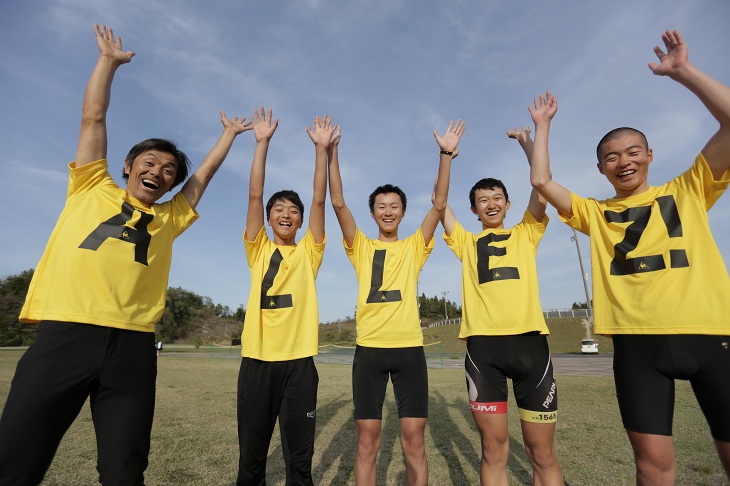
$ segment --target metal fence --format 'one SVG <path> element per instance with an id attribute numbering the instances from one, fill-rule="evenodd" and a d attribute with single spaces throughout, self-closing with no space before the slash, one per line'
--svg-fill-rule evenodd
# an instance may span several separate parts
<path id="1" fill-rule="evenodd" d="M 588 309 L 549 309 L 547 310 L 543 310 L 543 314 L 545 318 L 564 318 L 568 317 L 589 318 L 590 316 Z M 461 318 L 454 318 L 452 319 L 443 320 L 431 323 L 427 327 L 429 328 L 453 324 L 461 325 Z"/>

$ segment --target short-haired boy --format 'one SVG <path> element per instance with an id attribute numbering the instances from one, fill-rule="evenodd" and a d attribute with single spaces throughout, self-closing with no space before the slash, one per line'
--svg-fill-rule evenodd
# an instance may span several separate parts
<path id="1" fill-rule="evenodd" d="M 336 143 L 329 161 L 330 192 L 332 204 L 342 230 L 345 249 L 358 277 L 357 322 L 357 344 L 353 365 L 353 385 L 354 415 L 358 432 L 358 449 L 355 464 L 355 482 L 359 485 L 376 485 L 376 460 L 380 442 L 382 410 L 388 378 L 392 379 L 400 420 L 401 441 L 406 461 L 406 485 L 424 485 L 429 482 L 424 433 L 428 412 L 428 377 L 416 297 L 419 272 L 434 246 L 433 235 L 447 201 L 451 160 L 465 127 L 463 121 L 451 122 L 442 138 L 433 132 L 440 149 L 439 181 L 436 187 L 433 204 L 416 233 L 403 240 L 399 239 L 398 229 L 406 210 L 406 196 L 397 186 L 387 185 L 378 187 L 369 197 L 370 214 L 378 226 L 378 239 L 370 239 L 361 232 L 344 200 Z"/>
<path id="2" fill-rule="evenodd" d="M 313 128 L 306 129 L 315 145 L 315 162 L 313 196 L 305 237 L 296 243 L 296 233 L 303 225 L 304 207 L 297 193 L 290 190 L 280 191 L 272 195 L 265 207 L 263 203 L 266 158 L 270 141 L 278 125 L 278 119 L 272 122 L 272 110 L 261 107 L 252 117 L 256 145 L 249 182 L 249 201 L 246 226 L 243 238 L 251 274 L 251 286 L 242 337 L 242 359 L 239 373 L 237 410 L 240 454 L 237 485 L 265 485 L 266 463 L 271 437 L 278 416 L 288 484 L 313 485 L 311 468 L 314 448 L 318 375 L 313 358 L 318 352 L 319 315 L 315 281 L 322 261 L 325 244 L 325 210 L 328 148 L 337 131 L 328 116 L 316 117 Z M 272 229 L 273 241 L 269 238 L 264 225 L 265 220 Z"/>
<path id="3" fill-rule="evenodd" d="M 531 111 L 536 130 L 531 177 L 532 185 L 557 209 L 563 222 L 591 237 L 595 323 L 595 333 L 614 336 L 614 374 L 620 413 L 635 455 L 637 484 L 673 484 L 677 474 L 672 438 L 674 379 L 688 379 L 711 430 L 722 465 L 730 479 L 730 379 L 730 321 L 730 277 L 709 228 L 707 213 L 730 183 L 730 88 L 706 75 L 688 60 L 687 47 L 678 31 L 666 31 L 662 37 L 667 51 L 654 47 L 660 62 L 648 64 L 654 74 L 669 77 L 695 93 L 721 126 L 706 144 L 690 169 L 662 186 L 650 186 L 646 180 L 653 154 L 643 134 L 633 128 L 621 128 L 608 133 L 597 146 L 598 169 L 614 187 L 617 196 L 602 201 L 580 197 L 551 180 L 547 140 L 551 120 L 557 110 L 557 100 L 548 92 L 535 100 Z"/>
<path id="4" fill-rule="evenodd" d="M 512 379 L 520 417 L 525 447 L 532 463 L 535 484 L 554 485 L 563 484 L 562 473 L 556 457 L 554 438 L 557 419 L 557 388 L 547 340 L 548 331 L 540 303 L 535 259 L 538 246 L 547 226 L 546 202 L 533 188 L 527 208 L 520 223 L 509 229 L 505 228 L 504 221 L 510 203 L 506 187 L 497 179 L 487 178 L 477 182 L 469 192 L 470 208 L 480 221 L 481 231 L 477 234 L 467 231 L 457 220 L 449 205 L 442 216 L 445 241 L 462 263 L 462 322 L 459 338 L 467 341 L 465 368 L 470 407 L 481 438 L 482 454 L 480 469 L 481 484 L 508 484 L 507 464 L 509 448 L 507 408 L 507 378 Z M 533 142 L 530 137 L 530 128 L 508 130 L 508 136 L 518 140 L 530 162 Z"/>

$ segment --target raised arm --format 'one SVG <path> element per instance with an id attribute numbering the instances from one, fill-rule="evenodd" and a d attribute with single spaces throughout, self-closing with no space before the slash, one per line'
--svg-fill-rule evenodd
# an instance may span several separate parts
<path id="1" fill-rule="evenodd" d="M 457 221 L 456 217 L 451 208 L 450 205 L 447 204 L 445 209 L 441 215 L 440 220 L 446 234 L 448 237 L 452 234 Z M 434 184 L 431 199 L 433 205 L 436 197 L 436 188 L 438 184 L 438 174 Z M 452 161 L 457 157 L 459 152 L 458 148 L 453 151 L 452 157 Z"/>
<path id="2" fill-rule="evenodd" d="M 237 135 L 253 128 L 251 121 L 246 121 L 245 117 L 240 119 L 237 117 L 230 119 L 221 111 L 221 121 L 224 128 L 220 138 L 204 159 L 200 166 L 188 180 L 180 191 L 193 209 L 197 206 L 210 181 L 225 159 Z"/>
<path id="3" fill-rule="evenodd" d="M 263 197 L 266 158 L 270 140 L 278 126 L 278 118 L 272 124 L 272 110 L 270 109 L 266 113 L 263 105 L 259 110 L 255 110 L 251 118 L 256 144 L 252 165 L 249 184 L 249 200 L 245 233 L 246 240 L 253 241 L 263 226 L 265 221 Z"/>
<path id="4" fill-rule="evenodd" d="M 522 126 L 521 128 L 517 127 L 513 129 L 508 129 L 507 133 L 509 137 L 517 140 L 525 153 L 529 165 L 532 165 L 532 156 L 534 143 L 530 136 L 531 130 L 530 126 L 526 127 Z M 534 188 L 532 189 L 527 209 L 537 221 L 542 221 L 545 213 L 547 201 Z"/>
<path id="5" fill-rule="evenodd" d="M 715 178 L 719 178 L 722 174 L 730 168 L 730 88 L 701 71 L 688 60 L 688 49 L 678 30 L 667 30 L 662 36 L 667 52 L 657 46 L 653 49 L 661 63 L 650 63 L 649 67 L 655 75 L 667 76 L 686 87 L 698 97 L 720 124 L 720 128 L 707 143 L 702 151 Z"/>
<path id="6" fill-rule="evenodd" d="M 132 51 L 122 52 L 122 42 L 120 37 L 115 37 L 111 29 L 103 25 L 94 24 L 94 29 L 100 54 L 86 87 L 82 108 L 82 115 L 79 139 L 77 148 L 75 164 L 77 168 L 97 160 L 106 158 L 107 152 L 107 139 L 106 116 L 110 101 L 111 87 L 114 75 L 118 67 L 123 64 L 129 63 L 134 55 Z"/>
<path id="7" fill-rule="evenodd" d="M 343 238 L 349 247 L 353 245 L 357 227 L 355 220 L 351 212 L 345 203 L 343 192 L 343 188 L 339 166 L 338 147 L 341 136 L 341 131 L 338 126 L 338 131 L 335 137 L 333 138 L 328 150 L 329 166 L 329 175 L 330 197 L 334 210 L 343 234 Z"/>
<path id="8" fill-rule="evenodd" d="M 430 242 L 443 213 L 447 207 L 451 164 L 455 153 L 458 153 L 457 149 L 459 141 L 465 130 L 465 123 L 460 119 L 455 123 L 451 121 L 444 135 L 440 137 L 434 129 L 433 134 L 440 148 L 439 161 L 439 167 L 432 199 L 432 206 L 426 215 L 421 226 L 421 231 L 426 242 Z"/>
<path id="9" fill-rule="evenodd" d="M 313 196 L 309 220 L 309 228 L 314 238 L 315 242 L 320 243 L 324 242 L 325 230 L 325 205 L 327 185 L 327 163 L 328 149 L 336 131 L 339 133 L 338 127 L 331 124 L 331 119 L 328 115 L 324 115 L 321 119 L 317 115 L 315 118 L 313 128 L 307 127 L 307 132 L 315 145 L 315 167 L 313 187 Z"/>
<path id="10" fill-rule="evenodd" d="M 549 157 L 548 143 L 550 124 L 558 108 L 556 97 L 547 90 L 546 94 L 534 99 L 534 107 L 528 106 L 533 121 L 535 125 L 535 138 L 532 152 L 530 177 L 533 188 L 561 213 L 567 216 L 572 216 L 572 209 L 570 193 L 567 189 L 552 180 Z"/>

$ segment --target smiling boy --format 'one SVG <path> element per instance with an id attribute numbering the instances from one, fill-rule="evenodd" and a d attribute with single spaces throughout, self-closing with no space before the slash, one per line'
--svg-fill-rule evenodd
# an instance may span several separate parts
<path id="1" fill-rule="evenodd" d="M 306 129 L 315 146 L 315 164 L 312 202 L 306 235 L 297 244 L 296 236 L 303 223 L 304 207 L 297 193 L 291 190 L 279 191 L 271 196 L 265 208 L 263 204 L 266 158 L 270 141 L 278 125 L 278 119 L 272 122 L 272 110 L 265 111 L 263 107 L 252 116 L 256 145 L 249 183 L 249 201 L 244 239 L 247 258 L 251 273 L 251 287 L 242 337 L 242 359 L 239 373 L 237 410 L 240 457 L 237 485 L 265 485 L 266 462 L 272 433 L 278 417 L 288 485 L 312 485 L 312 460 L 314 448 L 318 375 L 313 358 L 318 352 L 319 317 L 315 280 L 322 261 L 325 244 L 325 210 L 328 148 L 339 132 L 327 115 L 315 118 L 314 127 Z M 269 238 L 264 225 L 265 214 L 267 224 L 273 229 L 273 241 Z"/>
<path id="2" fill-rule="evenodd" d="M 508 484 L 507 463 L 509 452 L 509 441 L 507 407 L 507 378 L 512 379 L 525 446 L 532 464 L 535 484 L 563 485 L 562 473 L 556 457 L 554 438 L 557 419 L 557 388 L 547 340 L 548 329 L 540 305 L 535 253 L 547 227 L 546 202 L 533 188 L 527 208 L 520 223 L 508 229 L 503 225 L 506 214 L 511 205 L 506 187 L 500 180 L 488 178 L 477 182 L 469 192 L 470 210 L 481 222 L 481 232 L 475 234 L 467 231 L 458 221 L 448 205 L 441 220 L 445 231 L 444 239 L 462 264 L 462 322 L 459 338 L 467 341 L 465 368 L 470 408 L 481 438 L 482 456 L 480 467 L 481 484 Z M 508 130 L 508 137 L 518 140 L 530 162 L 533 143 L 530 137 L 530 128 Z"/>
<path id="3" fill-rule="evenodd" d="M 152 139 L 137 144 L 128 154 L 124 165 L 125 190 L 116 185 L 107 169 L 107 136 L 106 117 L 114 74 L 120 65 L 130 62 L 134 53 L 122 51 L 121 41 L 108 27 L 94 25 L 100 55 L 86 87 L 76 159 L 69 166 L 70 173 L 66 203 L 35 272 L 19 320 L 38 324 L 38 337 L 19 361 L 0 424 L 0 484 L 40 484 L 68 427 L 72 424 L 88 397 L 97 440 L 99 481 L 103 484 L 143 484 L 148 460 L 154 407 L 157 364 L 154 350 L 154 329 L 164 310 L 173 241 L 199 217 L 195 209 L 211 178 L 223 162 L 236 136 L 251 128 L 250 123 L 221 114 L 223 134 L 192 177 L 170 201 L 158 205 L 157 201 L 187 177 L 189 160 L 170 140 Z"/>
<path id="4" fill-rule="evenodd" d="M 689 380 L 710 428 L 722 465 L 730 479 L 730 421 L 726 415 L 730 407 L 730 323 L 730 278 L 709 227 L 707 212 L 730 184 L 730 88 L 700 71 L 688 59 L 687 47 L 678 31 L 667 31 L 661 36 L 668 52 L 654 48 L 660 63 L 648 64 L 654 75 L 667 76 L 694 92 L 720 124 L 719 130 L 710 138 L 689 170 L 662 186 L 649 186 L 646 176 L 654 155 L 641 131 L 628 127 L 611 131 L 597 144 L 598 169 L 615 189 L 616 197 L 601 201 L 579 197 L 552 180 L 549 163 L 548 138 L 551 121 L 557 110 L 557 100 L 549 92 L 535 99 L 531 112 L 536 131 L 531 177 L 532 185 L 557 209 L 563 222 L 590 236 L 594 295 L 595 333 L 614 336 L 614 378 L 621 417 L 634 452 L 637 484 L 673 484 L 677 475 L 672 436 L 675 379 Z"/>
<path id="5" fill-rule="evenodd" d="M 358 228 L 354 218 L 344 200 L 338 157 L 338 146 L 335 142 L 329 164 L 330 190 L 331 200 L 343 234 L 343 244 L 358 277 L 357 319 L 357 343 L 352 371 L 354 415 L 358 432 L 358 446 L 355 464 L 355 482 L 359 485 L 374 485 L 376 481 L 376 460 L 380 442 L 382 410 L 388 378 L 392 379 L 400 421 L 401 440 L 406 462 L 406 485 L 420 485 L 428 483 L 428 468 L 425 451 L 424 431 L 428 414 L 428 378 L 417 304 L 416 290 L 419 273 L 434 245 L 433 234 L 446 204 L 452 156 L 464 131 L 464 122 L 449 123 L 443 138 L 433 132 L 440 149 L 439 177 L 433 204 L 416 233 L 404 239 L 399 239 L 398 228 L 406 212 L 406 196 L 398 187 L 388 184 L 378 187 L 369 197 L 370 214 L 378 226 L 378 239 L 368 239 Z"/>

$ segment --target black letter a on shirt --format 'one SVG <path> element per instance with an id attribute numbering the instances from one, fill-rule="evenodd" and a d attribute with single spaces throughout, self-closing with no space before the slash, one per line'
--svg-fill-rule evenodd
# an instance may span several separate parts
<path id="1" fill-rule="evenodd" d="M 82 242 L 79 248 L 92 250 L 96 251 L 106 239 L 113 238 L 130 243 L 135 245 L 135 261 L 146 266 L 148 265 L 147 257 L 151 236 L 147 231 L 148 224 L 153 220 L 153 216 L 140 211 L 140 218 L 133 228 L 125 225 L 132 217 L 135 210 L 129 203 L 123 202 L 121 212 L 102 223 Z"/>

